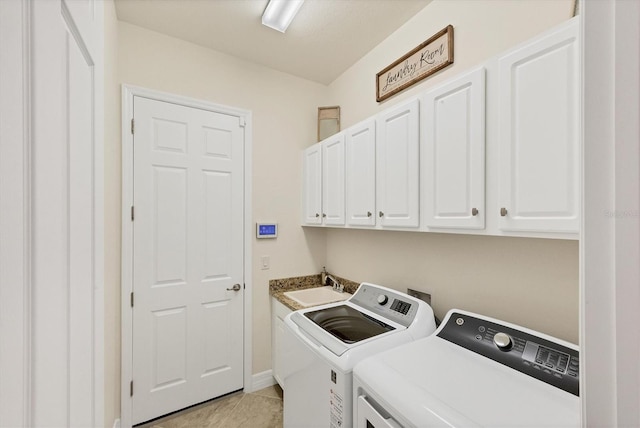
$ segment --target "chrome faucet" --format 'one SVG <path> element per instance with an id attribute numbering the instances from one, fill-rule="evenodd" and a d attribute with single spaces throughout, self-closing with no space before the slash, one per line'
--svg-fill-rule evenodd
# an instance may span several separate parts
<path id="1" fill-rule="evenodd" d="M 344 292 L 344 286 L 337 281 L 331 274 L 326 274 L 326 276 L 327 280 L 331 281 L 333 284 L 332 288 L 333 290 L 341 293 Z"/>

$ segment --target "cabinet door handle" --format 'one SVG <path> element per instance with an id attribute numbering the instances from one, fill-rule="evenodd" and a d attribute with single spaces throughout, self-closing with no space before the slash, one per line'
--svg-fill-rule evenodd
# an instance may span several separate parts
<path id="1" fill-rule="evenodd" d="M 504 217 L 507 215 L 507 209 L 503 207 L 500 210 L 500 215 Z"/>
<path id="2" fill-rule="evenodd" d="M 372 213 L 368 211 L 367 213 L 367 217 L 371 217 L 372 215 Z"/>
<path id="3" fill-rule="evenodd" d="M 323 213 L 322 216 L 324 218 L 326 218 L 326 213 Z"/>
<path id="4" fill-rule="evenodd" d="M 317 218 L 320 216 L 319 213 L 316 213 L 315 216 Z"/>
<path id="5" fill-rule="evenodd" d="M 379 211 L 379 217 L 383 217 L 384 215 L 385 214 L 381 211 Z"/>
<path id="6" fill-rule="evenodd" d="M 477 208 L 472 208 L 471 212 L 472 214 L 472 216 L 477 216 L 479 212 Z"/>

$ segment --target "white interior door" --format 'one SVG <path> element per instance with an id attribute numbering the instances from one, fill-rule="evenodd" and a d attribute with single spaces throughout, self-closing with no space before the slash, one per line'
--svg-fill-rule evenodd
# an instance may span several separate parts
<path id="1" fill-rule="evenodd" d="M 135 134 L 134 139 L 133 301 L 133 424 L 138 423 L 243 388 L 243 280 L 244 140 L 243 118 L 135 96 L 134 101 Z"/>

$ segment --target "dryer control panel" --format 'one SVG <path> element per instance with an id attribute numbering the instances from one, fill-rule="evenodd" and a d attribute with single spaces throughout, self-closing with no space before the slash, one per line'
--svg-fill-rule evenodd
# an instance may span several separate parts
<path id="1" fill-rule="evenodd" d="M 440 329 L 437 335 L 442 338 L 518 371 L 564 390 L 577 396 L 579 395 L 579 352 L 576 350 L 538 335 L 527 329 L 519 329 L 510 324 L 502 324 L 496 320 L 477 317 L 465 313 L 451 312 L 446 322 Z"/>

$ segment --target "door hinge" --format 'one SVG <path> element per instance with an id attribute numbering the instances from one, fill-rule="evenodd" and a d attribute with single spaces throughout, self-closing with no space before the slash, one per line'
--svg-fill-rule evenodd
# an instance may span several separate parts
<path id="1" fill-rule="evenodd" d="M 131 206 L 131 221 L 134 221 L 135 214 L 134 211 L 134 206 Z"/>
<path id="2" fill-rule="evenodd" d="M 244 116 L 239 116 L 239 126 L 241 127 L 245 127 L 246 125 L 246 120 Z"/>
<path id="3" fill-rule="evenodd" d="M 135 124 L 133 117 L 131 120 L 131 134 L 134 134 L 135 126 L 134 122 Z"/>
<path id="4" fill-rule="evenodd" d="M 130 297 L 130 302 L 132 309 L 134 306 L 134 294 L 135 293 L 131 292 Z"/>
<path id="5" fill-rule="evenodd" d="M 132 398 L 133 394 L 133 382 L 131 379 L 130 386 L 130 395 Z"/>

